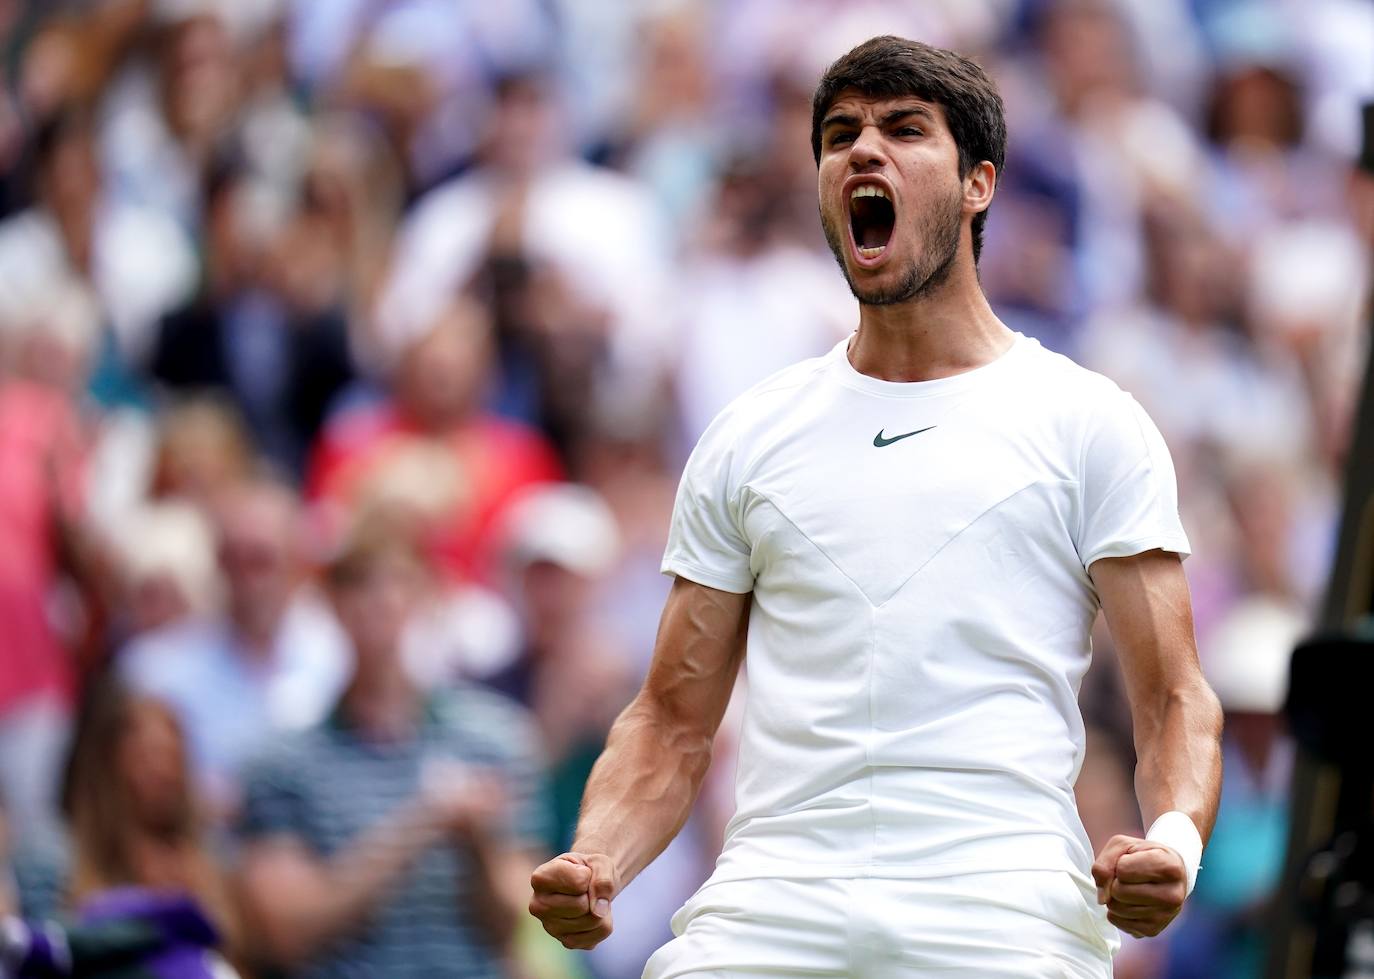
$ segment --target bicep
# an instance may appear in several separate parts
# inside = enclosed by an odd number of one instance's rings
[[[1142,703],[1190,686],[1202,679],[1194,637],[1189,589],[1179,554],[1157,549],[1126,557],[1104,558],[1093,562],[1088,570],[1096,588],[1116,650],[1133,710]]]
[[[674,581],[661,618],[652,663],[639,699],[648,701],[680,723],[715,731],[726,709],[744,653],[751,594],[722,591],[679,576]]]

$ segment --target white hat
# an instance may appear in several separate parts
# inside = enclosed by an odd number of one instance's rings
[[[620,533],[614,516],[600,495],[588,487],[572,484],[554,484],[529,491],[511,506],[505,520],[505,555],[508,565],[518,569],[540,561],[550,562],[582,576],[597,577],[609,571],[619,557],[621,545]]]
[[[1280,711],[1287,692],[1289,663],[1293,649],[1309,629],[1308,617],[1291,603],[1269,596],[1253,596],[1239,602],[1214,629],[1200,657],[1204,672],[1226,711],[1274,714]]]

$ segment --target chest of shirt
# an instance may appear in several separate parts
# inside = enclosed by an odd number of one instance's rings
[[[751,550],[751,566],[761,586],[790,586],[811,567],[831,566],[876,604],[886,599],[927,562],[949,548],[970,550],[958,560],[1006,564],[1028,548],[1054,552],[1070,567],[1076,559],[1073,539],[1077,513],[1077,450],[1057,413],[1013,398],[874,398],[843,389],[821,389],[761,432],[740,458],[734,499],[739,526]],[[964,540],[970,527],[995,517],[1000,531],[992,548],[985,533]]]

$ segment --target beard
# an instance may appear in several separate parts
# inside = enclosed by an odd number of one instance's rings
[[[962,200],[957,194],[928,208],[917,224],[916,235],[919,245],[919,259],[911,263],[896,283],[886,288],[874,287],[862,290],[853,277],[846,261],[844,227],[836,227],[822,211],[821,216],[824,235],[853,295],[861,304],[877,306],[898,304],[928,296],[941,286],[948,277],[956,259],[962,219]],[[893,236],[898,232],[894,225]]]

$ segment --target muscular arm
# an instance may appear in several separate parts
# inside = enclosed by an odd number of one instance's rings
[[[750,596],[721,591],[678,577],[673,586],[663,612],[650,671],[640,692],[618,718],[585,789],[573,850],[539,868],[532,879],[534,894],[529,910],[568,947],[590,948],[610,933],[609,900],[657,856],[684,825],[710,762],[712,741],[727,706],[743,656]]]
[[[1221,783],[1221,707],[1202,675],[1196,652],[1189,591],[1178,555],[1156,550],[1125,558],[1108,558],[1095,562],[1090,569],[1119,656],[1131,709],[1137,758],[1135,785],[1145,827],[1164,811],[1178,810],[1190,815],[1205,843],[1215,822]]]
[[[1221,745],[1222,712],[1219,702],[1201,673],[1194,640],[1190,596],[1179,556],[1155,549],[1135,556],[1097,560],[1090,569],[1118,653],[1132,713],[1137,760],[1135,787],[1145,827],[1164,811],[1177,810],[1190,816],[1205,844],[1215,822],[1222,778]],[[1156,847],[1128,837],[1116,837],[1105,847],[1093,870],[1100,886],[1104,876],[1115,875],[1117,883],[1149,888],[1174,910],[1153,932],[1142,911],[1132,918],[1119,913],[1111,920],[1134,933],[1155,934],[1175,915],[1183,899],[1182,863],[1174,854],[1165,867],[1162,855],[1142,852]],[[1128,864],[1132,873],[1117,872]],[[1133,859],[1120,863],[1128,853]]]

